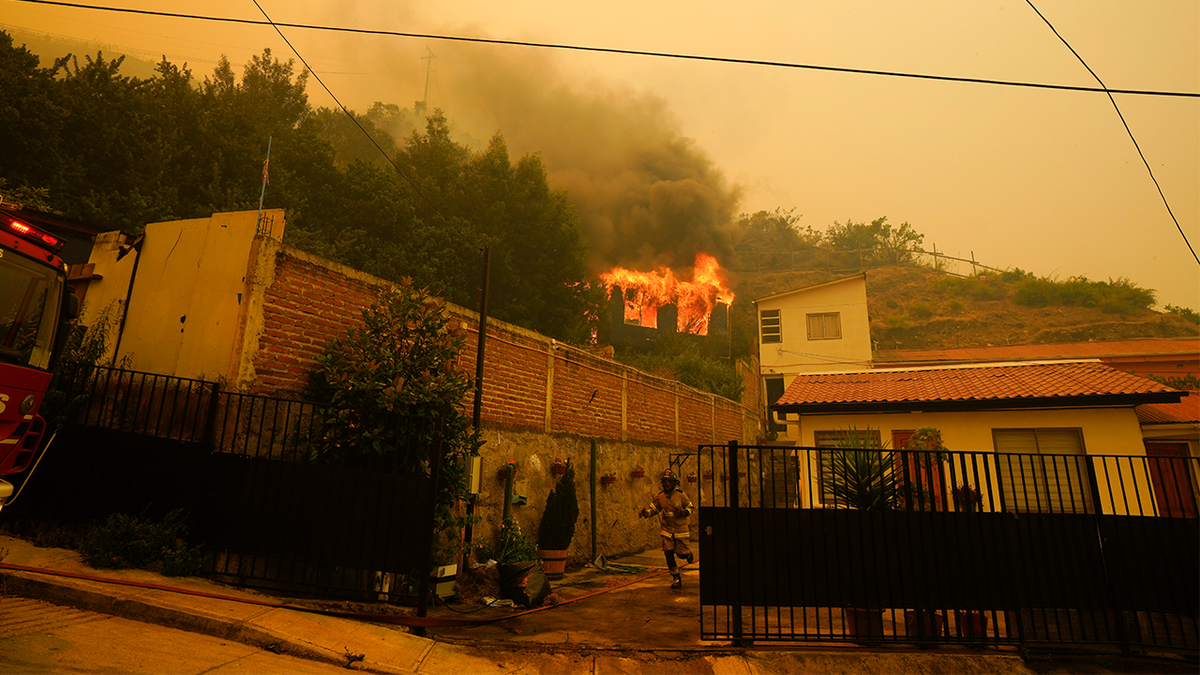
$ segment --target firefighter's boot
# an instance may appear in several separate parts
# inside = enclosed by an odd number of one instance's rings
[[[671,588],[676,590],[681,589],[683,585],[682,583],[681,574],[677,571],[672,571],[671,574],[673,578],[673,581],[671,585]]]

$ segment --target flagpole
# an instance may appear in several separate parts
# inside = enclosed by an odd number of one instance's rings
[[[261,229],[261,223],[263,203],[265,195],[265,189],[268,182],[268,169],[273,136],[269,136],[268,145],[267,157],[263,167],[262,182],[262,189],[260,193],[260,201],[256,223],[256,230]]]

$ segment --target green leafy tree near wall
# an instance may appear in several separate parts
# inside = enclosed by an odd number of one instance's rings
[[[382,291],[374,305],[362,310],[363,323],[329,344],[311,376],[307,394],[327,406],[319,409],[315,432],[308,440],[312,460],[319,463],[420,475],[428,471],[426,448],[432,433],[428,420],[440,419],[442,440],[441,471],[435,519],[441,540],[437,558],[451,560],[458,529],[467,522],[464,516],[454,516],[454,504],[467,494],[467,458],[477,454],[482,442],[462,404],[472,386],[470,379],[455,366],[466,337],[453,326],[442,301],[429,296],[425,290],[404,279],[393,288]]]

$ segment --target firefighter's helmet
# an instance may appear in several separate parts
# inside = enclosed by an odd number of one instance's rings
[[[670,482],[676,485],[680,484],[680,481],[672,470],[668,469],[662,473],[660,480],[666,482]]]

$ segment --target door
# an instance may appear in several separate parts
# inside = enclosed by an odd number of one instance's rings
[[[1197,518],[1198,514],[1193,478],[1189,469],[1188,452],[1188,444],[1180,442],[1147,442],[1145,444],[1156,503],[1161,516],[1168,517]]]
[[[946,511],[943,463],[931,454],[910,452],[904,452],[914,430],[892,430],[892,445],[895,457],[895,468],[900,477],[901,498],[906,504],[911,496],[913,510]]]

